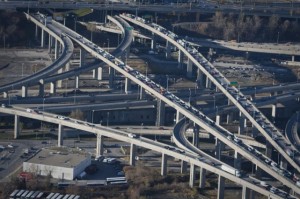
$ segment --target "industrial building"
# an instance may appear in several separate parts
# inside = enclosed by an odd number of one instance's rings
[[[43,149],[30,159],[23,163],[23,171],[33,173],[44,176],[51,175],[53,178],[69,180],[72,180],[82,172],[83,172],[85,168],[91,164],[91,158],[89,154],[84,154],[76,152],[65,151],[63,152],[55,150],[49,149]]]

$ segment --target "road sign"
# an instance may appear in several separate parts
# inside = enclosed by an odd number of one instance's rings
[[[231,83],[230,81],[230,86],[234,86],[238,85],[238,82],[234,81],[232,81]]]

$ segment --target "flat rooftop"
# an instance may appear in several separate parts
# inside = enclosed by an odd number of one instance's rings
[[[83,161],[87,159],[90,159],[90,155],[86,154],[74,153],[70,151],[66,152],[62,152],[57,150],[49,149],[42,149],[42,150],[37,153],[37,154],[27,161],[29,163],[41,164],[46,165],[57,166],[62,167],[71,168],[75,167]]]

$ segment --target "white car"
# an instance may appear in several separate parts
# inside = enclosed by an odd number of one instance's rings
[[[68,120],[69,118],[62,116],[55,116],[59,119],[64,120]]]
[[[136,138],[138,136],[134,135],[136,134],[130,133],[129,132],[128,137],[132,138]]]

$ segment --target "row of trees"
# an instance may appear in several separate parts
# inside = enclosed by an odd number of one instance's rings
[[[0,11],[0,46],[13,46],[25,41],[28,39],[30,34],[28,33],[31,31],[29,27],[32,27],[30,26],[28,27],[29,22],[26,20],[25,16],[21,13],[3,10],[4,11]]]
[[[300,26],[298,22],[287,19],[281,19],[279,16],[275,15],[268,17],[250,16],[246,16],[242,13],[238,15],[234,14],[225,14],[221,12],[217,12],[212,18],[211,23],[204,23],[199,25],[195,28],[199,33],[204,34],[217,39],[230,40],[242,41],[275,42],[299,41],[300,39],[298,36],[300,31]]]

